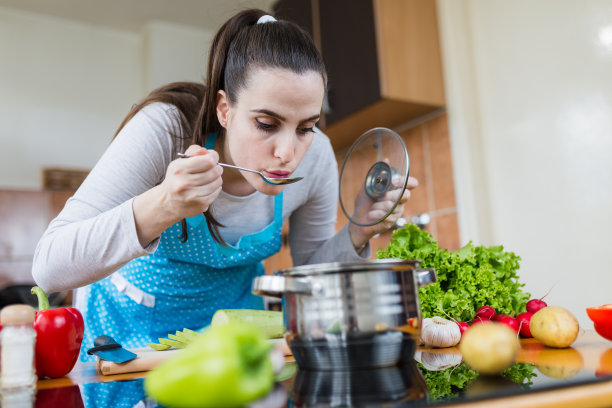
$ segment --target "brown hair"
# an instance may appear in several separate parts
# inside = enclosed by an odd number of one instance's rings
[[[191,143],[203,146],[209,134],[217,133],[220,141],[224,139],[224,129],[218,121],[216,110],[216,98],[219,90],[225,91],[231,104],[235,103],[242,89],[246,86],[250,70],[254,68],[282,68],[300,74],[310,71],[319,72],[326,86],[327,76],[322,58],[310,36],[296,24],[283,20],[257,24],[258,19],[268,13],[257,9],[250,9],[241,12],[229,19],[217,32],[210,47],[205,85],[188,82],[172,83],[154,90],[142,101],[133,107],[118,129],[115,136],[131,118],[146,105],[156,102],[162,102],[174,105],[181,114],[177,121],[177,128],[172,136],[183,141],[191,139]],[[212,237],[219,243],[225,245],[217,229],[222,225],[212,216],[210,209],[204,213]],[[183,241],[188,240],[186,222],[182,220]]]

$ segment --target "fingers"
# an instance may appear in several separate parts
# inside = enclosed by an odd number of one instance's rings
[[[403,194],[399,201],[399,204],[405,204],[410,198],[411,194],[410,190],[406,189],[403,193]]]
[[[214,168],[212,171],[203,173],[186,175],[183,179],[179,181],[179,191],[183,194],[186,201],[203,200],[212,195],[218,194],[222,187],[222,181],[221,177],[217,175]]]
[[[414,188],[418,187],[419,183],[417,179],[413,177],[408,177],[406,188],[410,190],[414,189]]]
[[[223,168],[217,165],[219,157],[215,150],[208,150],[196,145],[192,145],[184,152],[190,157],[177,159],[171,162],[166,172],[166,176],[162,184],[166,194],[167,200],[175,213],[185,217],[191,216],[206,211],[222,190],[222,178]]]
[[[191,145],[184,153],[191,157],[184,159],[177,159],[178,163],[177,166],[190,173],[199,173],[207,171],[216,167],[220,169],[219,176],[222,172],[222,168],[218,165],[219,157],[217,152],[213,150],[208,150],[197,145]]]
[[[217,183],[216,181],[200,188],[194,188],[189,196],[186,196],[186,202],[195,202],[203,204],[202,212],[206,210],[211,203],[215,200],[220,193],[222,189],[222,183]]]
[[[361,206],[357,206],[358,202],[356,198],[356,209],[365,214],[365,222],[373,222],[382,221],[374,225],[361,227],[353,227],[362,235],[369,237],[369,239],[377,234],[383,233],[389,230],[395,226],[398,219],[404,215],[405,203],[407,203],[411,196],[411,190],[415,189],[419,184],[417,179],[413,177],[409,177],[406,181],[406,188],[402,190],[400,185],[394,190],[389,190],[379,201],[367,200],[358,201]],[[403,195],[398,200],[399,194]],[[393,208],[396,203],[397,205]]]
[[[399,195],[401,191],[400,189],[395,189],[397,190],[392,190],[387,192],[377,203],[386,202],[395,203],[397,200],[401,204],[405,203],[409,200],[411,195],[410,190],[407,189],[402,192],[402,197],[398,200],[398,195]]]
[[[204,154],[207,150],[201,146],[197,145],[193,144],[195,145],[190,145],[185,152],[188,156],[195,156]]]
[[[394,201],[384,201],[382,202],[378,202],[371,206],[368,212],[368,219],[373,221],[378,220],[386,216],[387,216],[387,219],[392,219],[393,224],[397,219],[403,215],[404,209],[404,205],[400,203],[391,211],[392,206],[394,205]]]

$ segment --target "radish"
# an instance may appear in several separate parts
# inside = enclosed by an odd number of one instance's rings
[[[472,322],[471,326],[473,326],[479,324],[485,324],[493,322],[489,319],[484,318],[480,317],[476,317]]]
[[[540,299],[532,299],[527,302],[526,307],[527,312],[531,313],[533,314],[542,309],[546,307],[547,307],[547,303]]]
[[[495,321],[506,325],[518,333],[519,329],[519,327],[518,323],[516,319],[510,316],[504,314],[500,314],[495,317]]]
[[[456,321],[456,323],[459,327],[461,335],[462,336],[470,327],[466,322],[458,321]]]
[[[519,333],[524,337],[529,338],[533,337],[530,330],[530,322],[531,318],[534,314],[530,312],[524,312],[520,314],[519,314],[516,319],[518,323],[519,327]]]
[[[551,291],[558,282],[557,281],[545,294],[545,295],[538,299],[532,299],[527,302],[526,307],[527,312],[534,314],[538,311],[548,306],[546,302],[542,301]]]
[[[481,306],[478,310],[475,315],[475,317],[480,318],[491,320],[495,318],[496,314],[496,312],[494,308],[490,306]]]

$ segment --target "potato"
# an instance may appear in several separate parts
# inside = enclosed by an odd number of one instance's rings
[[[549,377],[556,378],[569,378],[577,374],[584,367],[584,361],[582,356],[578,350],[570,347],[561,349],[547,348],[543,349],[534,363],[541,373]]]
[[[530,329],[533,337],[548,347],[563,348],[569,347],[576,339],[579,331],[579,325],[577,320],[573,314],[563,307],[557,306],[547,306],[534,314],[531,319],[530,324]]]
[[[464,362],[473,369],[482,374],[489,375],[500,373],[513,364],[520,347],[516,332],[504,324],[494,322],[472,326],[464,333],[459,346]]]

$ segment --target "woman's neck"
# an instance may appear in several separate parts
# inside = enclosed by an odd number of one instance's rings
[[[254,187],[250,185],[238,170],[227,168],[223,168],[223,173],[222,177],[223,183],[222,190],[227,193],[236,196],[246,196],[251,194],[256,191]],[[219,155],[219,161],[223,163],[234,164],[226,155],[225,137],[218,140],[215,146]]]

